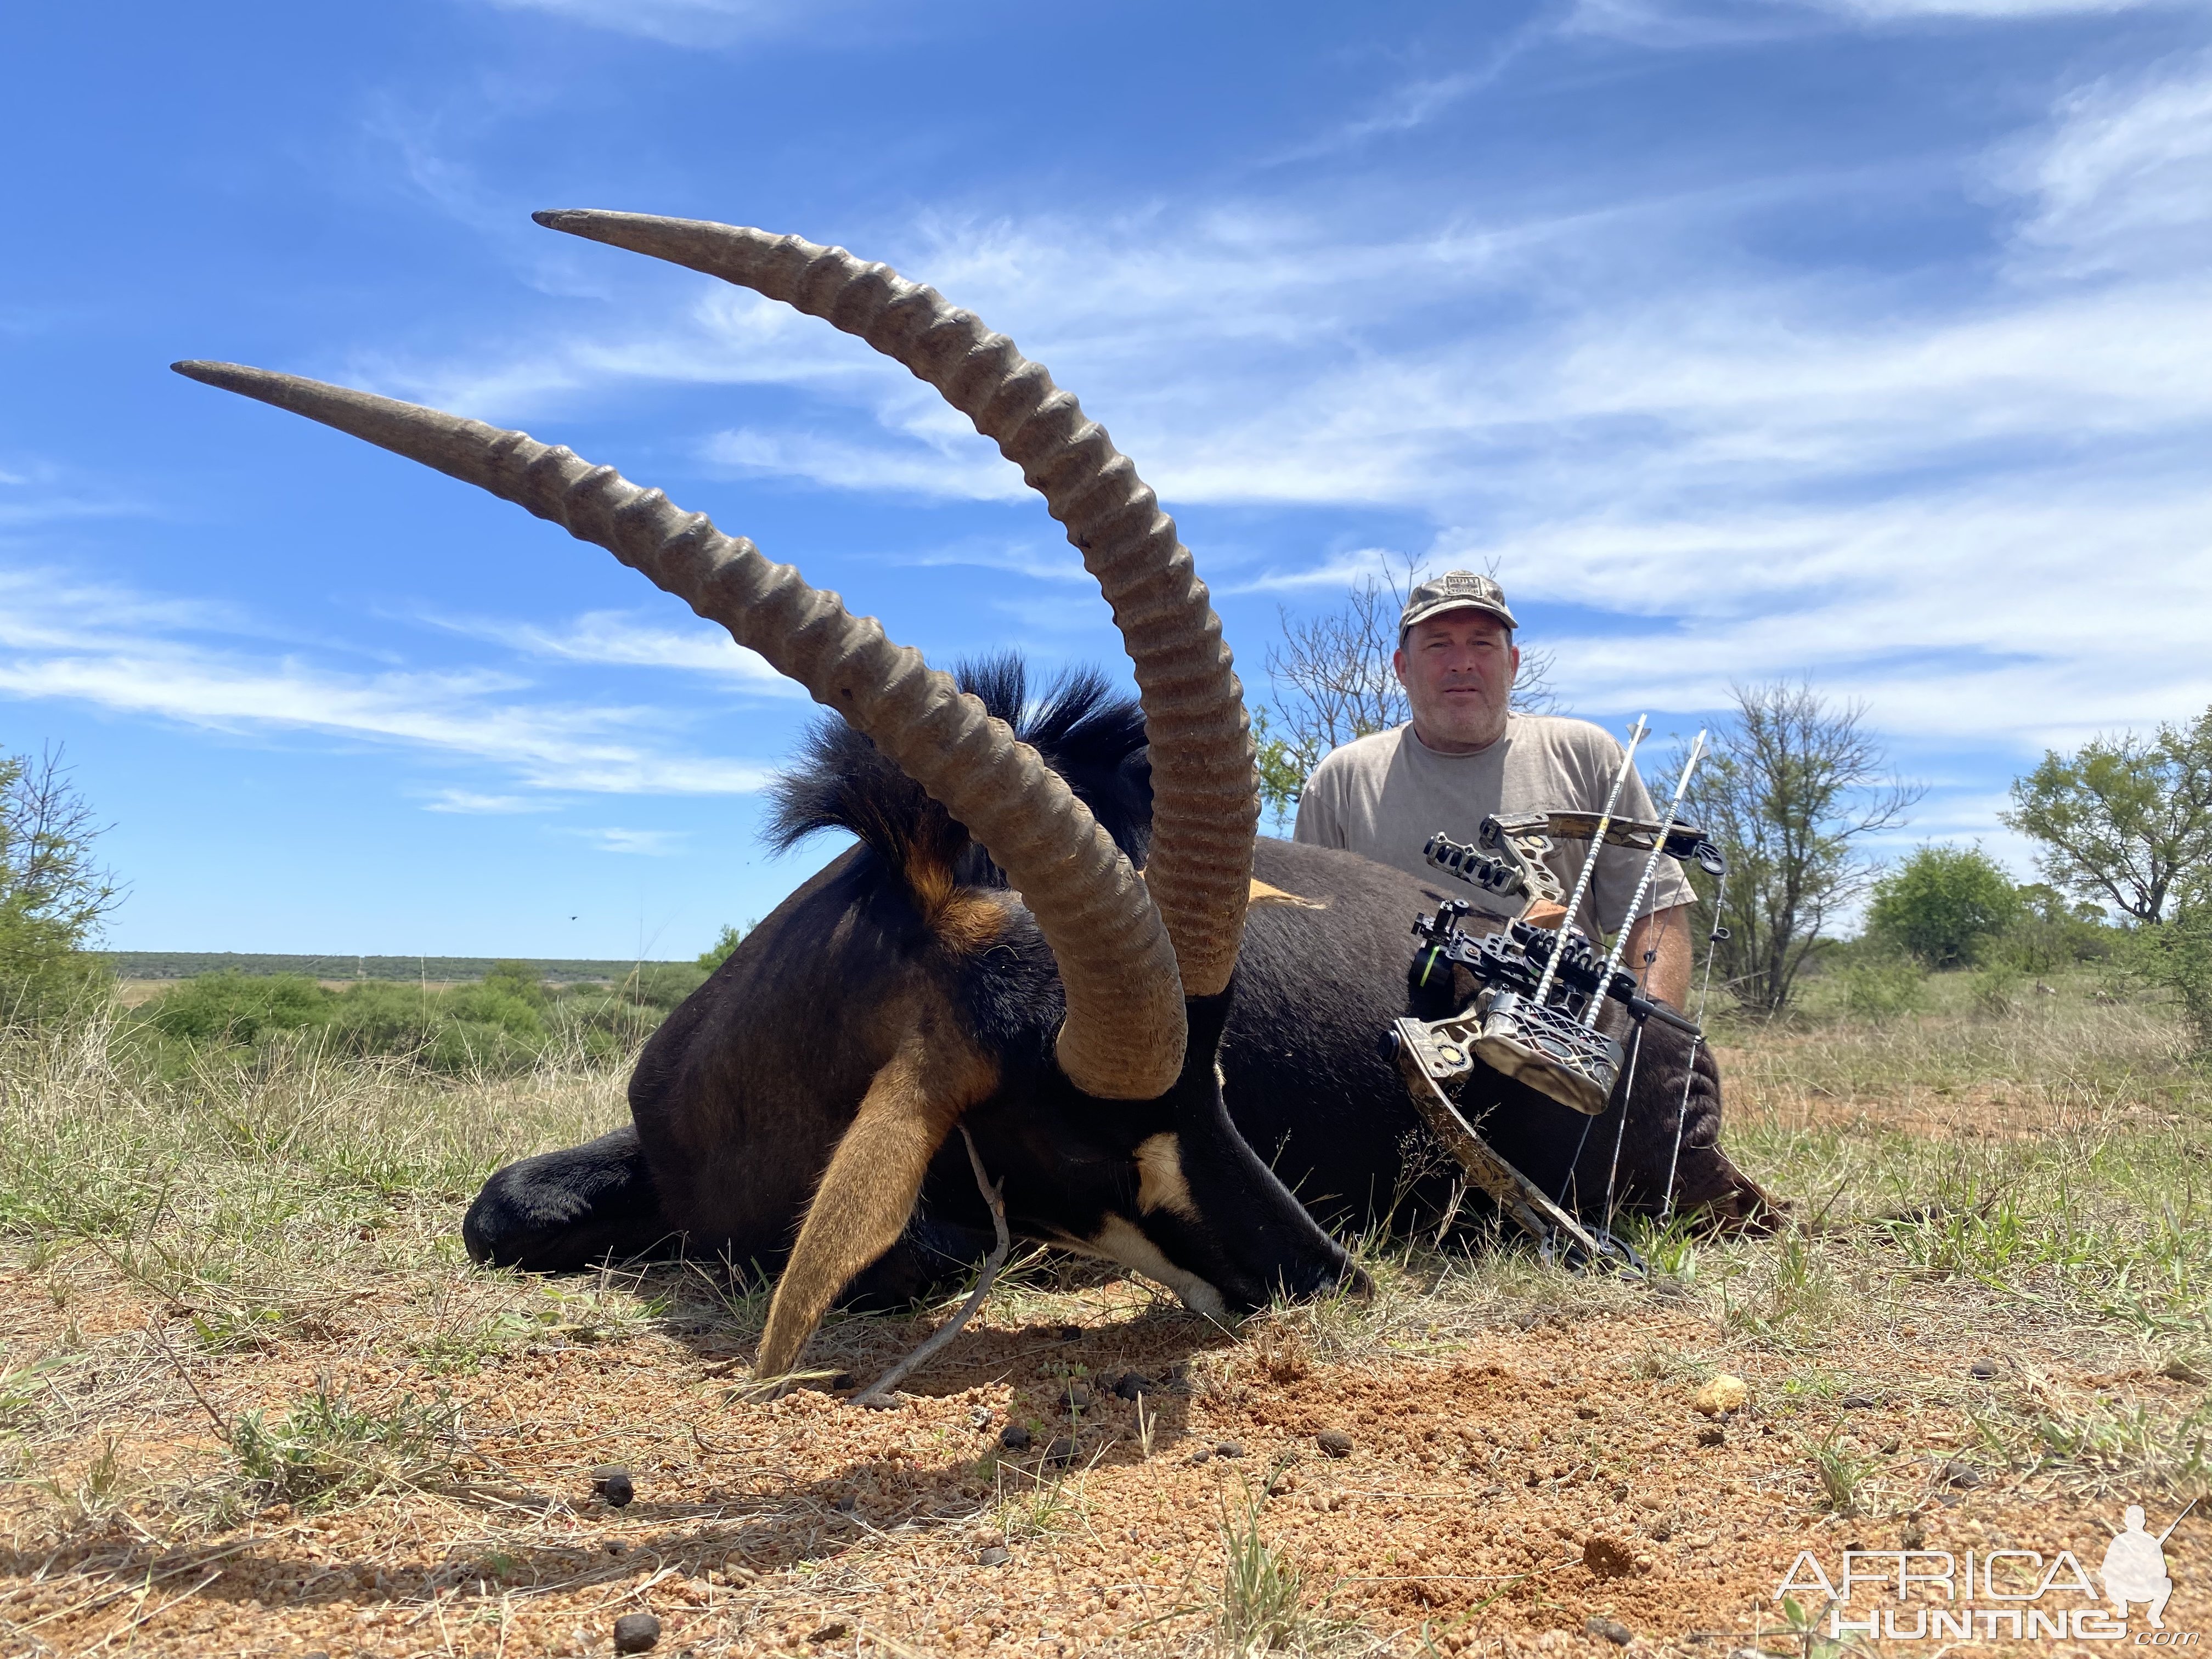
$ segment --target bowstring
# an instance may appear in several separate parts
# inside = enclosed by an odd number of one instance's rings
[[[1613,1238],[1613,1222],[1615,1211],[1615,1184],[1640,1052],[1644,1025],[1638,1023],[1633,1035],[1624,1088],[1622,1091],[1620,1120],[1616,1130],[1616,1139],[1608,1171],[1606,1192],[1604,1235],[1608,1241]]]
[[[1717,880],[1712,921],[1696,1018],[1697,1030],[1690,1046],[1674,1132],[1660,1223],[1663,1228],[1674,1214],[1675,1180],[1686,1126],[1687,1103],[1695,1077],[1696,1060],[1705,1040],[1705,1026],[1713,969],[1718,945],[1725,928],[1725,897],[1728,872],[1724,866]]]

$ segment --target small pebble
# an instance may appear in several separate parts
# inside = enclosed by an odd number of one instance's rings
[[[614,1647],[616,1652],[624,1654],[646,1652],[656,1646],[662,1632],[661,1620],[651,1613],[636,1613],[620,1616],[614,1621]]]
[[[1055,1465],[1065,1466],[1074,1462],[1076,1451],[1074,1441],[1070,1437],[1061,1436],[1054,1438],[1048,1444],[1046,1454],[1046,1461]]]
[[[1004,1565],[1011,1559],[1010,1551],[1002,1546],[994,1546],[981,1550],[977,1558],[979,1565],[988,1567]]]
[[[1352,1437],[1342,1430],[1330,1429],[1321,1431],[1316,1438],[1319,1448],[1328,1456],[1339,1459],[1348,1457],[1352,1451],[1354,1443]]]
[[[1719,1417],[1736,1412],[1745,1405],[1747,1398],[1747,1386],[1741,1377],[1727,1373],[1719,1373],[1700,1389],[1692,1401],[1693,1409],[1708,1417]]]
[[[1078,1382],[1068,1384],[1062,1395],[1062,1407],[1072,1413],[1089,1409],[1094,1400],[1093,1391],[1086,1384]]]
[[[1983,1478],[1979,1472],[1969,1464],[1954,1460],[1944,1464],[1942,1474],[1946,1485],[1957,1489],[1971,1489],[1981,1486]]]
[[[1018,1452],[1029,1449],[1032,1443],[1032,1437],[1029,1429],[1019,1423],[1011,1423],[1001,1430],[999,1437],[1001,1447],[1010,1451]]]
[[[1711,1424],[1698,1429],[1697,1438],[1698,1445],[1711,1447],[1719,1446],[1726,1443],[1726,1431],[1717,1424]]]
[[[1205,1447],[1199,1447],[1189,1455],[1188,1462],[1194,1465],[1201,1465],[1210,1461],[1213,1455],[1212,1449]]]
[[[1237,1459],[1244,1455],[1244,1448],[1241,1442],[1231,1440],[1224,1440],[1217,1443],[1214,1449],[1216,1455],[1226,1459]]]
[[[592,1478],[592,1490],[611,1506],[618,1508],[627,1506],[635,1498],[634,1479],[625,1466],[608,1465],[593,1470]]]
[[[1133,1401],[1146,1394],[1155,1390],[1158,1385],[1150,1378],[1134,1370],[1122,1374],[1115,1385],[1114,1392],[1122,1400]]]
[[[1585,1628],[1589,1634],[1601,1638],[1625,1648],[1634,1641],[1634,1634],[1627,1626],[1615,1620],[1602,1616],[1593,1616],[1587,1620]]]
[[[1980,1358],[1973,1362],[1969,1368],[1971,1376],[1978,1380],[1987,1381],[1995,1377],[1997,1372],[1997,1366],[1992,1359]]]

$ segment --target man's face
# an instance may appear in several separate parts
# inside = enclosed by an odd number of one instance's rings
[[[1510,630],[1492,614],[1468,607],[1444,611],[1422,619],[1407,632],[1392,663],[1407,695],[1416,733],[1425,744],[1443,752],[1463,752],[1486,747],[1503,735],[1520,657]]]

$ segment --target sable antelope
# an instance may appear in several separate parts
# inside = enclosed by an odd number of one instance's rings
[[[781,1269],[757,1370],[781,1375],[841,1292],[912,1297],[981,1255],[986,1215],[954,1127],[971,1133],[1018,1235],[1115,1259],[1216,1314],[1364,1282],[1320,1222],[1376,1216],[1399,1197],[1417,1121],[1377,1038],[1404,1006],[1410,918],[1437,901],[1419,880],[1352,856],[1262,839],[1248,717],[1206,591],[1151,489],[1043,368],[931,289],[843,252],[752,229],[602,211],[538,214],[539,223],[701,270],[828,319],[936,386],[1041,491],[1113,609],[1140,692],[1133,706],[1081,678],[1030,708],[1016,667],[986,665],[961,685],[752,546],[567,450],[434,410],[252,368],[187,362],[179,372],[302,414],[479,486],[611,550],[793,678],[836,715],[781,795],[778,834],[848,829],[860,842],[787,898],[649,1041],[631,1081],[629,1128],[500,1170],[471,1207],[464,1231],[477,1259],[552,1269],[672,1240]],[[1647,1063],[1624,1149],[1629,1198],[1651,1196],[1647,1139],[1674,1141],[1677,1101],[1686,1099],[1683,1200],[1741,1212],[1758,1196],[1717,1151],[1718,1082],[1705,1055],[1686,1088],[1683,1053]],[[1540,1182],[1565,1179],[1586,1121],[1500,1078],[1488,1127],[1499,1150]],[[1414,1212],[1432,1214],[1447,1183],[1440,1172],[1411,1182]],[[1613,1149],[1610,1117],[1579,1146],[1584,1165]]]

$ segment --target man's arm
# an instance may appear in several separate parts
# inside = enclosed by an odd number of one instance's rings
[[[1647,994],[1668,1003],[1678,1010],[1686,1010],[1692,967],[1691,943],[1691,906],[1685,904],[1654,911],[1639,919],[1631,928],[1625,954],[1626,964],[1641,978]]]

